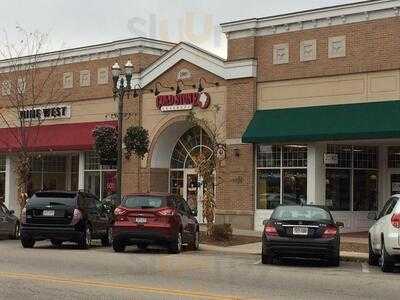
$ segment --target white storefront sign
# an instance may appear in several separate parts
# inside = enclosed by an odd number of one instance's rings
[[[70,105],[66,105],[62,104],[63,105],[51,105],[32,107],[28,107],[20,110],[20,118],[27,120],[40,120],[40,121],[44,120],[63,119],[71,117],[71,109]]]
[[[336,154],[324,154],[324,164],[326,165],[328,164],[333,165],[337,165],[339,161],[338,159],[338,155]]]

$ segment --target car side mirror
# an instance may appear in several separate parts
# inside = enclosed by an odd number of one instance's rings
[[[11,210],[9,211],[10,215],[14,215],[15,213],[15,211],[13,210]]]
[[[369,212],[367,218],[370,220],[376,220],[377,218],[377,213],[375,212]]]
[[[191,212],[192,216],[193,216],[197,217],[198,213],[197,208],[195,208],[191,210]]]
[[[262,224],[265,226],[265,224],[266,226],[269,221],[268,219],[264,219],[266,220],[263,220]]]
[[[336,222],[336,226],[342,228],[344,227],[344,223],[342,222]]]

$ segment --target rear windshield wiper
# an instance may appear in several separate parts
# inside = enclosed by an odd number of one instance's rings
[[[143,209],[152,209],[156,207],[152,206],[141,206],[138,208]]]

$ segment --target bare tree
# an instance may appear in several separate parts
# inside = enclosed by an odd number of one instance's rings
[[[205,219],[207,226],[207,233],[210,235],[214,222],[216,205],[215,199],[216,187],[223,182],[223,178],[217,175],[217,170],[220,160],[224,158],[218,153],[220,150],[225,151],[225,145],[223,144],[224,134],[224,128],[225,122],[219,120],[220,109],[220,105],[214,105],[211,109],[213,114],[212,118],[203,117],[199,114],[191,112],[188,117],[188,121],[194,125],[202,128],[208,133],[210,140],[210,147],[212,151],[211,153],[203,152],[198,153],[192,158],[195,164],[195,168],[199,176],[201,177],[203,185],[203,199],[202,203],[203,211],[203,218]]]
[[[59,67],[62,61],[61,52],[54,52],[44,55],[48,50],[48,35],[40,32],[28,32],[17,25],[17,41],[10,41],[7,32],[3,32],[4,36],[0,44],[0,127],[9,129],[7,138],[0,136],[0,144],[3,143],[7,147],[12,147],[16,157],[15,171],[17,176],[18,199],[21,209],[25,206],[27,195],[27,189],[32,159],[36,156],[32,150],[38,138],[41,126],[49,116],[45,116],[38,107],[51,109],[65,101],[70,94],[63,89],[63,79]],[[54,117],[54,111],[50,115]]]

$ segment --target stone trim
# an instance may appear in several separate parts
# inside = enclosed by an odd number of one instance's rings
[[[400,0],[378,0],[376,1],[367,1],[304,11],[262,18],[255,18],[224,23],[221,24],[222,30],[227,36],[228,39],[235,39],[247,37],[272,35],[289,32],[339,25],[368,21],[399,16],[400,10]]]
[[[254,211],[248,210],[222,210],[216,209],[215,213],[221,215],[249,215],[253,216],[254,215]]]

